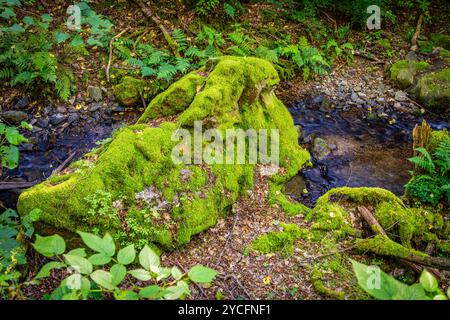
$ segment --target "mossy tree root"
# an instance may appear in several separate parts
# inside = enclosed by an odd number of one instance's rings
[[[365,252],[371,252],[379,255],[396,257],[409,262],[443,270],[450,270],[450,260],[443,258],[430,256],[422,252],[407,248],[393,241],[384,235],[378,235],[373,238],[365,239],[357,239],[356,242],[355,247],[358,251]]]

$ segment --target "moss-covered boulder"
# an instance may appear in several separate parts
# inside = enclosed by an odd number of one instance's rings
[[[440,112],[444,112],[450,108],[450,68],[448,68],[435,72],[431,72],[426,74],[419,79],[414,89],[414,93],[417,99],[423,103],[426,107],[432,111],[440,113]]]
[[[171,159],[172,151],[181,144],[172,138],[173,133],[181,127],[193,133],[193,121],[202,120],[205,127],[216,128],[222,132],[228,129],[279,129],[279,165],[282,169],[272,177],[273,184],[281,184],[294,176],[303,165],[309,161],[309,153],[298,146],[298,134],[288,110],[274,94],[274,86],[280,81],[272,64],[263,60],[252,58],[223,57],[214,61],[204,69],[188,74],[153,100],[137,124],[122,129],[115,133],[111,141],[70,166],[66,171],[22,193],[18,203],[18,211],[23,215],[35,208],[41,209],[41,231],[46,226],[72,231],[78,230],[110,232],[123,242],[136,244],[155,243],[166,249],[173,249],[190,241],[191,237],[216,224],[217,220],[228,212],[233,203],[248,190],[253,188],[253,181],[256,164],[178,164]],[[172,122],[163,122],[168,119]]]
[[[408,60],[400,60],[393,64],[389,72],[390,79],[395,86],[401,89],[406,89],[414,84],[414,78],[417,73],[426,69],[429,67],[429,64],[425,62],[420,62]]]
[[[113,87],[113,92],[118,101],[126,107],[130,107],[135,106],[141,103],[143,94],[146,86],[146,82],[142,80],[128,76],[126,76],[121,79],[120,83]]]

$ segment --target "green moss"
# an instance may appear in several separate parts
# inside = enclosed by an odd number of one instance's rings
[[[271,183],[269,187],[269,204],[273,205],[278,204],[281,208],[286,214],[288,216],[306,215],[312,210],[304,205],[300,203],[291,201],[282,191],[282,187],[283,186]]]
[[[422,62],[411,61],[405,60],[400,60],[393,64],[389,72],[391,81],[399,88],[404,89],[410,87],[414,82],[414,76],[419,72],[425,70],[430,66],[427,62],[420,61]]]
[[[178,114],[187,109],[206,80],[205,78],[196,71],[185,76],[173,84],[165,91],[152,100],[148,107],[138,121],[138,123],[144,123],[149,120],[163,116],[170,116]]]
[[[392,49],[392,46],[390,41],[388,40],[390,39],[380,39],[377,41],[377,45],[378,44],[384,48],[386,50]]]
[[[448,132],[446,128],[442,130],[434,130],[431,132],[429,140],[427,144],[426,148],[430,154],[434,154],[435,151],[438,145],[442,142],[446,140],[450,140],[450,137]]]
[[[253,241],[252,245],[252,249],[261,253],[265,254],[281,252],[286,255],[289,255],[293,253],[293,246],[296,239],[302,238],[306,236],[307,230],[301,229],[295,224],[280,224],[284,231],[275,231],[267,233],[259,237]]]
[[[324,275],[318,268],[314,268],[312,273],[311,276],[311,281],[314,288],[318,293],[338,300],[342,300],[345,299],[345,293],[343,292],[337,291],[332,289],[325,286],[324,281],[323,282]]]
[[[414,89],[414,93],[417,98],[429,109],[434,112],[440,113],[447,111],[450,105],[450,68],[447,68],[440,71],[435,72],[431,72],[425,75],[418,80],[417,84]]]
[[[141,101],[141,97],[143,96],[146,85],[145,81],[128,76],[126,76],[121,79],[120,83],[113,87],[113,92],[115,96],[118,100],[121,103],[125,106],[133,106],[138,105]]]
[[[200,165],[176,165],[172,160],[172,151],[179,142],[171,140],[173,132],[181,126],[192,131],[192,121],[203,120],[205,127],[215,125],[222,133],[227,129],[278,129],[280,134],[280,165],[284,174],[272,177],[274,185],[279,185],[297,173],[309,160],[309,154],[298,146],[298,134],[288,110],[272,92],[279,80],[275,69],[267,61],[251,58],[224,57],[215,61],[215,67],[207,77],[195,72],[186,76],[152,101],[138,124],[123,128],[114,133],[110,142],[87,155],[85,159],[70,167],[69,174],[63,174],[22,193],[18,205],[19,212],[27,213],[34,208],[39,208],[43,211],[42,220],[45,224],[72,231],[97,229],[103,233],[107,231],[114,233],[126,242],[140,243],[156,243],[167,249],[172,249],[188,243],[193,235],[197,234],[216,224],[217,220],[225,215],[240,196],[253,187],[255,164],[234,165],[224,164]],[[91,208],[85,198],[100,190],[111,195],[111,201],[118,218],[107,221],[88,213]],[[150,127],[146,122],[151,118],[179,114],[177,121],[161,123],[158,127]],[[149,198],[147,202],[141,200],[143,196]]]
[[[371,252],[380,255],[387,256],[391,256],[401,258],[406,258],[413,254],[419,256],[426,257],[427,255],[421,252],[410,249],[403,246],[385,236],[379,235],[368,239],[357,239],[355,245],[356,250],[363,252]]]

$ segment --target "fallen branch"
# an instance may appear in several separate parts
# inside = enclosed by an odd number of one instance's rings
[[[237,284],[244,292],[250,300],[254,300],[252,296],[246,289],[237,277],[233,274],[230,274],[224,277],[224,281],[227,281],[229,279],[233,279]]]
[[[368,223],[374,233],[386,236],[388,236],[383,228],[368,209],[365,207],[361,206],[357,208],[359,213],[364,220]]]
[[[70,154],[67,159],[60,164],[52,173],[52,176],[57,174],[66,168],[66,167],[76,154],[76,152],[74,152]]]
[[[110,80],[110,70],[112,61],[113,51],[113,43],[119,38],[126,32],[130,29],[128,26],[127,28],[123,30],[118,34],[111,39],[109,45],[109,57],[108,64],[106,68],[106,73],[107,81],[109,84]]]

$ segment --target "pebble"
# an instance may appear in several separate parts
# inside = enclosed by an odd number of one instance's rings
[[[65,115],[61,114],[56,114],[50,118],[50,123],[54,126],[56,126],[60,124],[65,121],[67,117]]]
[[[77,113],[73,113],[69,115],[68,119],[68,123],[71,124],[79,120],[80,118],[80,117]]]
[[[395,94],[394,98],[396,101],[403,102],[408,100],[407,94],[403,91],[397,91]]]

